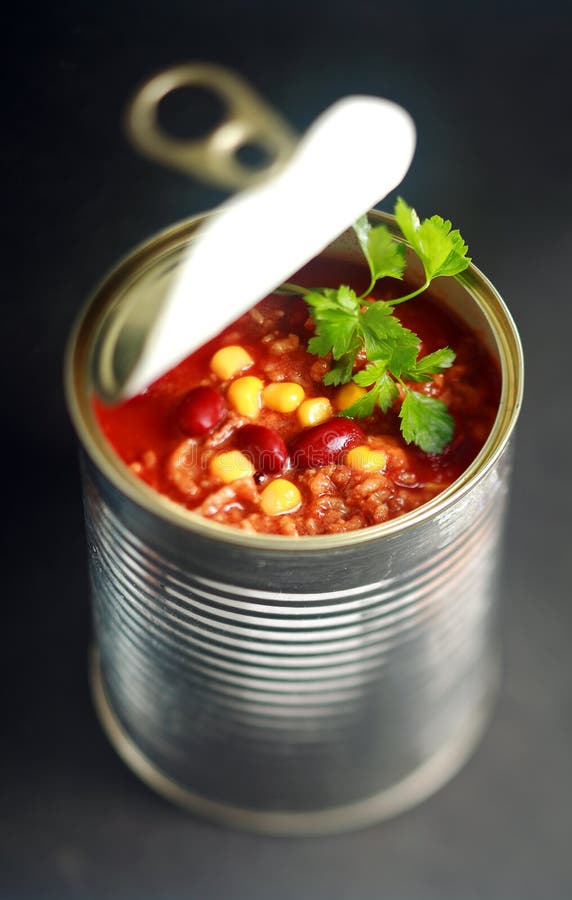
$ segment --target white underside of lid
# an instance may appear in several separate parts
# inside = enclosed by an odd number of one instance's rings
[[[396,104],[380,98],[355,96],[338,101],[317,119],[300,142],[292,158],[274,178],[227,201],[199,232],[180,270],[180,274],[149,335],[142,354],[124,386],[123,397],[133,397],[284,282],[361,216],[378,203],[401,182],[410,166],[415,146],[415,127],[409,114]]]

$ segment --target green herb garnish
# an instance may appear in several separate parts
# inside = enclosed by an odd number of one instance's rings
[[[345,284],[336,289],[308,289],[285,285],[284,292],[303,294],[315,324],[315,335],[308,343],[309,351],[321,357],[331,353],[334,364],[323,379],[325,384],[338,385],[352,381],[370,389],[364,396],[340,414],[347,417],[363,417],[372,414],[377,406],[385,413],[401,395],[402,403],[399,415],[402,435],[407,443],[414,443],[427,453],[439,454],[452,439],[455,423],[443,402],[412,389],[404,382],[426,382],[452,365],[456,355],[448,346],[419,359],[420,338],[402,325],[394,312],[395,307],[425,291],[435,277],[456,275],[468,267],[471,260],[466,256],[468,249],[458,230],[453,230],[451,222],[436,216],[420,221],[415,210],[399,197],[394,210],[397,223],[404,237],[423,263],[425,278],[422,286],[402,297],[387,301],[368,299],[377,281],[385,277],[403,279],[406,262],[406,245],[395,240],[386,225],[371,226],[367,216],[361,217],[353,226],[369,266],[371,279],[367,290],[359,296]],[[355,361],[360,351],[364,351],[368,365],[353,375]]]

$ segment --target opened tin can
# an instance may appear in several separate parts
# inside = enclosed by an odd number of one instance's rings
[[[441,287],[440,298],[479,334],[502,369],[502,395],[495,425],[480,455],[453,485],[423,507],[382,524],[349,533],[298,538],[247,533],[199,517],[152,490],[124,465],[99,430],[92,408],[95,371],[114,377],[110,360],[127,357],[116,354],[118,335],[128,333],[134,347],[161,304],[200,222],[200,216],[162,233],[124,259],[100,287],[79,320],[69,343],[66,378],[69,408],[81,442],[95,637],[92,675],[95,701],[103,726],[118,752],[137,774],[160,793],[202,815],[238,827],[271,833],[325,833],[358,827],[402,811],[431,794],[457,771],[477,743],[490,713],[498,680],[497,571],[510,464],[510,440],[520,407],[523,379],[521,347],[513,322],[496,290],[474,266]],[[330,258],[358,259],[360,251],[350,231],[324,251]],[[392,217],[371,213],[386,224],[398,238]]]

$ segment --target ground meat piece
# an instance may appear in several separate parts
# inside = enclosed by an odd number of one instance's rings
[[[320,358],[310,365],[310,376],[313,382],[322,382],[324,375],[329,371],[331,363],[330,359],[326,357],[327,358]]]
[[[236,506],[230,505],[231,506],[226,506],[218,512],[209,517],[213,519],[213,520],[224,524],[238,525],[242,519],[244,511],[240,506]]]
[[[210,495],[204,500],[199,509],[202,515],[209,517],[214,517],[223,510],[227,510],[234,504],[248,505],[249,504],[256,504],[260,501],[256,485],[252,477],[245,477],[223,486]],[[243,512],[242,510],[236,521],[242,517]]]
[[[293,381],[304,385],[303,365],[296,357],[295,353],[289,361],[288,369],[285,369],[284,360],[282,357],[273,357],[266,362],[263,367],[263,371],[269,381],[277,382],[284,381]]]
[[[421,391],[428,396],[435,397],[440,397],[444,384],[444,374],[438,374],[434,376],[432,381],[427,382],[422,386]]]
[[[403,496],[399,492],[389,500],[387,505],[389,510],[391,514],[396,515],[402,512],[405,506],[405,501]]]
[[[252,532],[259,532],[262,530],[261,526],[261,522],[267,519],[267,517],[260,513],[250,513],[243,521],[242,527],[247,531]]]
[[[388,467],[394,470],[408,470],[410,463],[408,454],[404,447],[399,445],[398,440],[391,435],[374,435],[369,438],[368,443],[371,449],[383,451],[386,454]]]
[[[240,529],[248,533],[252,533],[252,534],[256,533],[256,530],[251,523],[250,519],[243,518],[239,525]]]
[[[306,516],[304,520],[305,534],[310,535],[315,535],[319,533],[319,522],[314,518],[310,516]]]
[[[181,493],[189,497],[197,496],[201,490],[200,483],[202,472],[200,463],[201,453],[197,438],[188,438],[180,443],[167,459],[166,466],[166,476]]]
[[[134,474],[151,484],[154,482],[157,471],[158,463],[157,454],[151,450],[146,450],[142,455],[140,459],[131,463],[130,467]]]
[[[327,473],[322,469],[310,470],[311,474],[308,479],[308,486],[310,491],[313,495],[318,496],[325,494],[330,494],[336,492],[336,487]]]
[[[284,316],[286,312],[281,307],[271,302],[264,300],[246,314],[256,323],[260,335],[266,335],[269,331],[273,330]]]
[[[339,488],[344,488],[352,478],[353,474],[352,470],[349,466],[343,465],[328,467],[326,468],[330,468],[329,476],[334,484]]]
[[[285,337],[283,336],[275,340],[272,340],[269,344],[269,350],[272,355],[279,356],[290,352],[294,350],[299,346],[300,342],[298,335],[294,334],[289,334]]]
[[[353,371],[355,372],[361,370],[365,365],[367,361],[367,355],[365,349],[361,348],[358,352],[355,358],[354,362]]]
[[[142,462],[145,469],[148,470],[156,468],[158,462],[158,458],[156,453],[152,450],[146,450],[142,456]]]
[[[367,525],[367,521],[363,515],[359,513],[356,513],[344,522],[344,530],[349,531],[357,530]]]
[[[218,447],[229,440],[239,428],[248,423],[249,419],[230,410],[222,424],[204,438],[203,447],[206,449]]]
[[[355,530],[371,523],[366,521],[364,517],[359,514],[348,519],[342,519],[333,517],[329,517],[324,523],[324,533],[333,534],[342,533],[351,530]]]
[[[353,495],[358,498],[367,498],[374,494],[380,499],[386,500],[391,494],[391,482],[381,473],[366,476],[363,480],[355,485],[353,489]]]
[[[250,310],[249,309],[248,315],[259,325],[265,324],[266,318],[262,310],[256,306]]]
[[[399,486],[414,487],[418,484],[417,476],[412,472],[401,472],[394,478],[394,482]]]
[[[342,515],[344,515],[347,511],[346,503],[342,497],[338,495],[330,495],[318,496],[311,504],[310,510],[311,514],[320,515],[324,515],[333,510]]]
[[[389,506],[386,501],[387,497],[383,492],[374,492],[365,499],[362,505],[363,510],[369,518],[372,524],[378,524],[388,519],[390,514]]]
[[[295,536],[299,533],[294,520],[291,516],[283,515],[278,518],[278,524],[280,533],[284,535]]]

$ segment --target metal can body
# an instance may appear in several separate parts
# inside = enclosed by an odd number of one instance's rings
[[[137,483],[108,452],[89,417],[89,368],[102,346],[98,328],[120,293],[121,276],[136,287],[138,272],[159,273],[132,256],[102,288],[78,327],[70,351],[68,397],[84,447],[83,464],[97,657],[94,667],[95,694],[102,720],[117,748],[136,771],[161,792],[201,813],[237,826],[281,833],[321,833],[359,826],[409,807],[436,789],[463,763],[482,731],[494,696],[498,667],[496,575],[510,460],[510,438],[522,390],[520,347],[510,319],[497,295],[491,310],[475,295],[481,275],[473,273],[474,284],[456,284],[469,322],[476,316],[503,366],[503,400],[492,436],[466,477],[430,504],[396,520],[351,534],[299,539],[242,534],[220,525],[212,527]],[[160,239],[153,258],[171,266],[174,246],[190,239],[183,226]],[[343,241],[333,252],[345,252]]]

